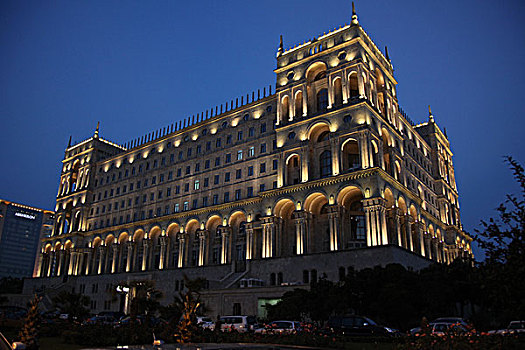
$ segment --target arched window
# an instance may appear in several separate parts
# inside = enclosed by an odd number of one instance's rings
[[[301,117],[303,114],[303,95],[302,91],[299,91],[295,96],[295,117]]]
[[[320,161],[320,176],[321,178],[331,176],[332,174],[332,158],[331,153],[329,150],[325,150],[325,151],[321,153],[319,161]]]
[[[283,276],[282,272],[279,272],[277,278],[277,285],[281,285],[283,282]]]
[[[350,74],[349,83],[349,90],[350,88],[349,95],[350,99],[358,98],[359,97],[358,84],[357,73],[353,72],[354,73]]]
[[[360,167],[360,159],[359,148],[358,144],[356,140],[350,140],[345,143],[342,151],[343,171],[351,170]]]
[[[328,93],[327,89],[321,89],[317,94],[317,110],[320,111],[325,111],[328,107]]]
[[[276,277],[275,273],[271,273],[270,276],[270,285],[273,286],[276,284]]]
[[[300,158],[298,155],[294,155],[288,159],[286,163],[286,181],[287,185],[289,185],[298,184],[301,178],[300,165]]]
[[[334,82],[334,88],[333,86],[334,92],[334,102],[335,106],[341,106],[343,102],[342,87],[341,78],[337,78]]]
[[[289,118],[289,98],[290,97],[286,96],[282,98],[281,113],[282,113],[281,120],[283,121],[287,121]]]

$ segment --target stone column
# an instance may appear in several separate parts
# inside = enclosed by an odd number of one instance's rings
[[[366,97],[365,88],[365,83],[362,74],[362,68],[363,67],[359,66],[357,72],[358,88],[359,92],[359,96],[360,98],[364,98]]]
[[[332,175],[339,175],[340,169],[340,156],[339,143],[339,139],[334,137],[330,139],[331,150],[332,156]]]
[[[303,116],[307,116],[308,112],[307,94],[307,85],[306,83],[302,85],[303,108]]]
[[[159,264],[158,268],[162,270],[163,269],[165,269],[166,255],[167,236],[161,236],[160,238],[159,236],[160,244],[160,255]]]
[[[246,260],[250,260],[254,258],[255,257],[254,244],[254,238],[255,240],[254,234],[253,223],[250,222],[245,224],[246,238]]]
[[[70,275],[74,275],[75,273],[76,262],[78,254],[77,252],[73,251],[72,252],[72,248],[69,252],[70,257],[69,261],[67,274]]]
[[[164,269],[168,268],[170,267],[171,259],[171,253],[172,245],[171,238],[168,236],[166,236],[166,249],[164,263]]]
[[[342,247],[341,233],[340,224],[340,207],[336,204],[328,206],[329,231],[330,233],[329,242],[330,240],[330,250],[335,251],[340,250]]]
[[[408,214],[406,214],[405,217],[406,222],[407,238],[408,241],[407,242],[408,247],[406,248],[408,249],[413,252],[414,252],[414,246],[412,236],[412,232],[413,218]]]
[[[93,248],[89,247],[91,248],[87,248],[86,247],[87,251],[85,258],[86,262],[85,267],[85,275],[89,275],[92,270],[93,251]]]
[[[307,213],[303,210],[294,211],[293,215],[295,223],[296,235],[296,255],[302,255],[307,253],[307,248],[308,244],[307,237]]]
[[[127,252],[126,267],[125,271],[128,272],[132,271],[133,265],[133,255],[134,257],[133,248],[133,242],[129,241],[126,244]]]
[[[62,270],[64,261],[64,250],[60,250],[55,254],[57,255],[58,265],[57,269],[56,270],[56,276],[60,276],[62,274]]]
[[[104,246],[100,245],[97,250],[98,250],[99,258],[98,270],[97,273],[100,274],[104,273],[105,272],[104,269],[105,251]]]
[[[199,245],[198,266],[202,266],[206,264],[206,258],[205,260],[206,254],[206,243],[207,231],[205,230],[201,230],[198,232],[199,244]]]
[[[143,254],[142,265],[141,270],[144,271],[148,268],[147,264],[148,260],[149,244],[149,240],[148,239],[144,239],[143,242]]]
[[[279,156],[278,160],[278,164],[277,171],[278,169],[277,178],[277,187],[279,188],[284,186],[285,169],[286,165],[283,161],[282,157],[282,153],[280,153]]]
[[[185,245],[185,241],[186,239],[184,234],[180,234],[178,239],[179,241],[179,248],[178,263],[178,267],[181,268],[183,267],[184,263],[184,257]]]
[[[385,208],[385,199],[379,197],[362,200],[365,214],[367,229],[367,245],[371,246],[388,244],[388,239],[386,223]]]
[[[348,73],[347,75],[348,72],[343,71],[341,80],[342,88],[342,94],[343,102],[344,104],[348,103],[349,97],[349,91]]]
[[[300,151],[301,156],[300,161],[301,159],[301,182],[307,182],[309,177],[308,170],[308,153],[309,155],[308,149],[308,145],[306,145],[301,147],[301,153]]]
[[[414,222],[415,234],[417,240],[418,238],[419,244],[419,251],[415,253],[421,254],[423,256],[425,256],[424,247],[424,241],[423,234],[421,226],[421,224],[419,221],[415,221],[417,222]]]
[[[263,223],[262,224],[263,229],[262,230],[262,258],[269,258],[273,257],[278,250],[276,246],[277,242],[276,241],[276,217],[272,216],[266,216],[261,219]]]
[[[366,135],[363,133],[359,133],[358,136],[359,146],[361,161],[361,166],[364,170],[370,166],[369,161],[369,152],[367,140]]]
[[[82,270],[83,264],[85,257],[86,254],[84,250],[82,248],[78,253],[77,261],[74,273],[76,275],[82,275],[83,271]]]
[[[393,210],[395,230],[395,234],[397,235],[398,246],[403,247],[403,244],[401,230],[401,224],[400,219],[402,214],[401,213],[399,208],[394,208]]]
[[[219,231],[221,238],[221,264],[227,264],[230,260],[229,252],[230,250],[230,232],[229,227],[225,226],[220,226],[216,229]]]
[[[114,243],[112,245],[112,262],[111,273],[115,273],[118,272],[117,269],[117,264],[118,248],[118,244]]]

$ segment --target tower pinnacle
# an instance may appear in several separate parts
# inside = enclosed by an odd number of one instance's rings
[[[283,49],[283,38],[281,34],[280,37],[280,42],[278,51],[277,56],[283,55],[282,54],[284,50]]]
[[[431,107],[432,106],[428,105],[429,115],[429,122],[434,123],[434,118],[432,114]]]
[[[97,126],[94,134],[94,138],[98,138],[99,136],[99,126],[100,122],[97,122]]]
[[[385,54],[387,61],[389,61],[390,63],[390,59],[388,51],[388,47],[386,45],[385,48]]]
[[[353,1],[352,2],[352,12],[351,25],[357,25],[359,24],[358,19],[355,8],[355,5]]]
[[[70,148],[71,147],[72,135],[70,135],[67,148]]]

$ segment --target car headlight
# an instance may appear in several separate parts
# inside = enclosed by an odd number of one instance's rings
[[[386,327],[384,327],[385,330],[390,333],[394,333],[395,331],[396,330]]]

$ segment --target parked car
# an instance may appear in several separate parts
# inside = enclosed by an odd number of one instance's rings
[[[234,330],[241,332],[246,332],[255,330],[257,327],[257,322],[255,316],[223,316],[220,318],[221,322],[221,331]]]
[[[462,323],[454,322],[429,322],[429,333],[432,335],[443,336],[449,333],[462,334],[466,334],[471,333],[467,326],[463,325]],[[420,336],[422,333],[421,327],[417,327],[410,330],[411,335]]]
[[[84,325],[93,325],[97,324],[98,325],[113,325],[115,324],[117,320],[112,316],[101,316],[97,315],[92,317],[91,317],[86,320],[81,324]]]
[[[507,328],[496,330],[492,330],[487,333],[489,334],[496,334],[503,335],[519,333],[525,333],[525,321],[511,321],[507,327]]]
[[[464,318],[456,317],[441,317],[429,322],[432,323],[443,323],[456,324],[460,324],[466,327],[468,327],[468,322],[463,319]]]
[[[211,318],[210,317],[202,316],[197,316],[197,323],[200,327],[204,329],[208,329],[212,331],[215,329],[215,324]]]
[[[337,316],[331,317],[328,321],[328,331],[337,334],[351,336],[398,336],[400,335],[399,331],[391,328],[379,325],[372,320],[366,317],[354,315],[348,316]]]
[[[294,321],[274,321],[264,326],[266,327],[256,329],[254,333],[267,334],[295,334],[303,330],[302,329],[300,322]]]

